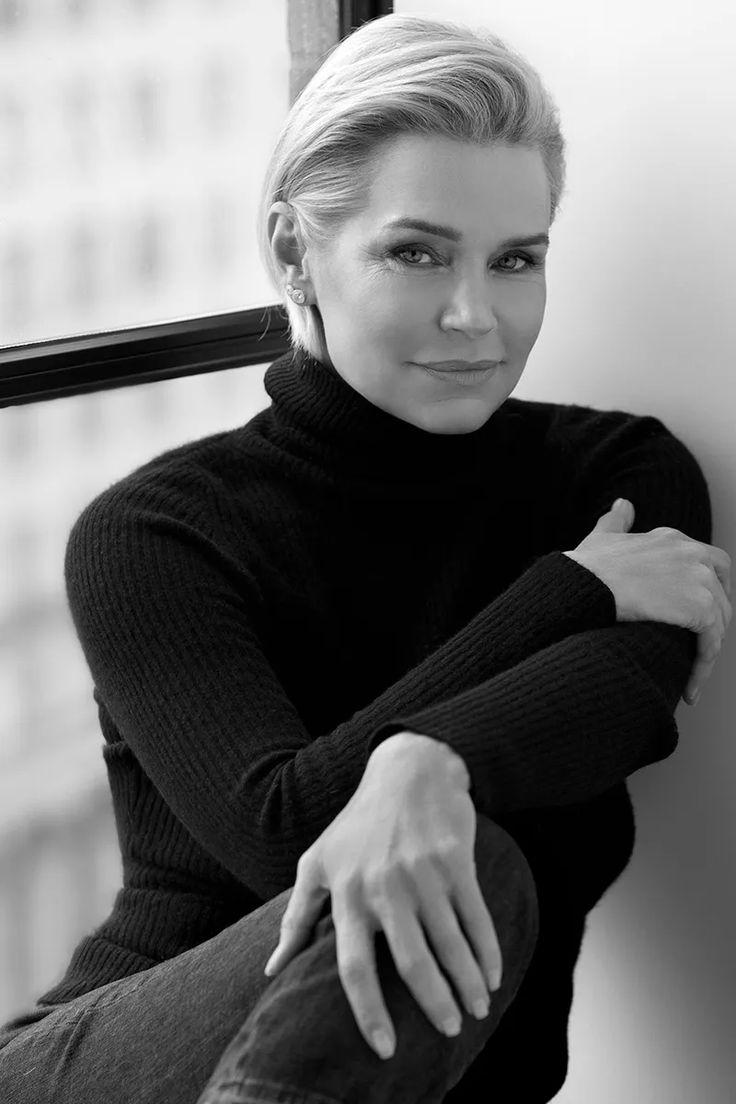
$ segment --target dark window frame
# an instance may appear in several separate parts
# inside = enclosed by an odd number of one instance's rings
[[[0,347],[0,408],[160,380],[270,362],[289,350],[288,323],[282,305],[273,303],[245,310],[185,319],[178,321]],[[393,11],[393,0],[339,0],[339,38],[343,38],[364,23]]]

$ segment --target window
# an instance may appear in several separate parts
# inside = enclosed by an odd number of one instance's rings
[[[99,491],[167,448],[244,423],[268,402],[262,385],[265,366],[287,349],[285,322],[255,253],[255,206],[263,167],[290,103],[326,48],[354,26],[392,9],[390,4],[325,0],[271,0],[263,5],[232,0],[47,0],[42,5],[0,0],[0,496],[0,1018],[5,1021],[59,979],[80,936],[104,918],[120,885],[120,863],[90,677],[67,608],[62,570],[66,541],[76,516]]]
[[[289,106],[290,59],[287,0],[258,5],[222,0],[215,9],[201,1],[92,5],[87,0],[70,0],[50,6],[0,41],[0,198],[5,216],[0,224],[0,264],[6,276],[0,285],[0,346],[156,323],[170,319],[248,309],[271,301],[274,295],[256,258],[255,215],[259,177],[253,166],[264,165]],[[238,248],[222,250],[222,223],[227,218],[227,236]]]

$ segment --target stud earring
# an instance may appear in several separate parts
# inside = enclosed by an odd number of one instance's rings
[[[294,288],[293,284],[287,284],[286,287],[287,294],[299,305],[303,305],[305,302],[305,294],[303,290]]]

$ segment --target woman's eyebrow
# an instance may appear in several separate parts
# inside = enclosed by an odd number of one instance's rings
[[[419,230],[437,236],[441,236],[457,242],[462,241],[462,234],[453,228],[435,224],[424,220],[407,217],[403,217],[392,220],[386,224],[384,228],[406,228]],[[503,250],[511,247],[544,243],[548,245],[550,240],[547,233],[542,232],[532,235],[509,238],[499,244],[498,249]]]

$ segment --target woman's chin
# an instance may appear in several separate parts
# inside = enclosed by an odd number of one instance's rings
[[[412,419],[414,425],[433,433],[452,435],[472,433],[481,428],[491,416],[495,408],[487,401],[476,397],[457,401],[451,404],[447,403],[435,406],[427,411],[423,411],[420,419]]]

